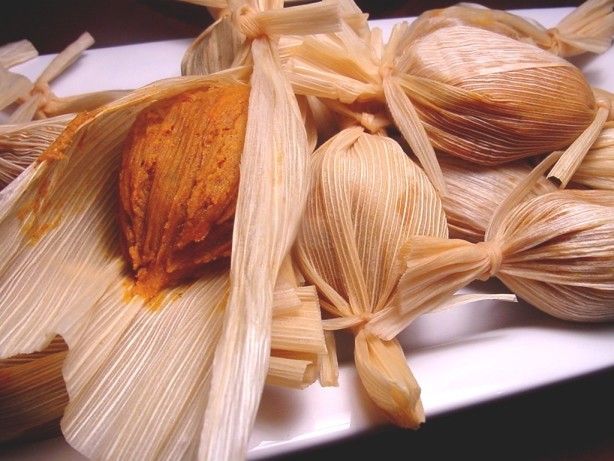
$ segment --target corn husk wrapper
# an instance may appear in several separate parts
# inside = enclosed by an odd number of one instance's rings
[[[17,41],[5,44],[0,46],[0,65],[6,68],[10,68],[14,66],[25,62],[38,56],[39,55],[38,51],[30,41],[26,39],[22,39]]]
[[[581,186],[600,190],[614,190],[614,122],[607,122],[601,132],[599,136],[578,167],[571,179],[571,184],[575,186]]]
[[[338,27],[339,19],[336,9],[325,1],[314,5],[324,12],[313,21],[313,5],[283,8],[283,1],[241,2],[228,2],[232,18],[239,29],[247,38],[253,66],[249,112],[255,116],[249,117],[241,168],[241,178],[236,210],[230,273],[231,285],[224,327],[215,359],[210,392],[217,397],[209,402],[206,409],[199,453],[200,459],[239,459],[244,457],[265,382],[271,344],[272,293],[282,263],[294,240],[307,195],[308,185],[307,168],[310,144],[297,99],[282,70],[279,58],[276,36],[287,33],[298,34],[326,32]]]
[[[474,281],[497,277],[516,295],[551,316],[572,322],[606,322],[614,320],[614,313],[611,302],[614,288],[614,263],[612,259],[614,240],[612,194],[608,191],[574,190],[559,190],[524,200],[534,183],[558,157],[554,153],[539,164],[508,196],[495,212],[485,235],[485,241],[474,244],[461,239],[445,239],[425,237],[412,237],[403,250],[407,268],[399,283],[400,310],[387,312],[369,322],[372,332],[387,337],[398,333],[391,326],[391,319],[412,319],[416,311],[427,309]]]
[[[370,397],[395,424],[416,429],[424,419],[419,386],[409,368],[403,351],[395,339],[385,341],[365,331],[364,326],[374,314],[388,305],[394,297],[396,285],[402,269],[396,258],[404,241],[412,235],[447,235],[446,221],[439,198],[423,171],[407,157],[397,142],[385,136],[366,133],[364,127],[354,126],[341,131],[317,150],[311,161],[312,181],[310,197],[295,249],[297,262],[307,280],[319,289],[322,305],[333,317],[324,323],[331,329],[350,328],[355,334],[355,360],[358,373]]]
[[[306,19],[311,24],[313,33],[330,31],[338,29],[338,21],[330,21],[330,17],[338,17],[339,11],[337,4],[329,1],[312,3],[280,9],[255,8],[253,4],[257,2],[225,1],[219,2],[206,0],[189,2],[206,6],[219,8],[221,4],[225,4],[215,21],[192,42],[184,54],[181,65],[182,75],[203,75],[251,63],[251,37],[262,35],[272,36],[277,35],[285,36],[304,33]]]
[[[444,194],[445,183],[432,145],[413,105],[405,95],[405,91],[394,76],[397,56],[404,44],[394,39],[384,45],[380,28],[374,28],[368,31],[357,31],[347,22],[343,22],[341,32],[305,37],[299,43],[289,44],[283,49],[284,67],[287,71],[295,92],[319,98],[333,110],[334,106],[325,101],[338,101],[337,107],[344,105],[371,103],[383,104],[387,107],[389,124],[397,126],[436,188]]]
[[[518,160],[494,167],[484,166],[470,163],[460,158],[448,155],[440,154],[438,157],[446,182],[448,193],[442,200],[448,223],[450,237],[463,239],[475,243],[483,241],[485,233],[497,207],[511,192],[518,185],[531,173],[533,166],[527,160]],[[527,198],[549,192],[557,191],[557,185],[541,176],[536,182],[534,188],[527,194]]]
[[[608,117],[609,109],[599,102],[581,71],[567,61],[535,47],[486,30],[464,26],[452,26],[433,31],[413,43],[399,59],[395,79],[403,87],[418,113],[434,146],[441,151],[484,165],[496,165],[556,150],[567,150],[549,175],[565,186]],[[406,37],[401,25],[398,29],[400,44]]]
[[[15,125],[0,125],[0,190],[8,184],[38,158],[41,153],[55,140],[73,118],[73,113],[41,120]]]
[[[78,115],[48,150],[0,193],[0,232],[6,244],[0,249],[3,259],[0,282],[0,355],[6,357],[42,350],[58,334],[62,335],[70,349],[63,369],[70,402],[62,422],[63,433],[70,444],[88,457],[98,459],[169,459],[194,458],[198,451],[210,384],[213,357],[222,329],[224,313],[229,294],[228,270],[214,269],[193,285],[176,288],[155,301],[155,310],[139,298],[127,299],[125,284],[129,283],[120,251],[115,217],[118,158],[123,140],[135,115],[150,102],[205,84],[222,84],[227,81],[246,81],[245,69],[228,76],[180,78],[157,82],[98,110]],[[295,347],[303,362],[307,353]],[[313,380],[313,373],[306,372],[304,380]],[[317,305],[312,296],[307,295],[311,306]]]
[[[21,90],[17,98],[13,98],[11,102],[17,101],[19,105],[12,113],[9,119],[9,123],[14,124],[24,123],[32,120],[79,112],[96,108],[121,97],[127,94],[131,90],[112,90],[89,93],[61,98],[57,97],[50,89],[50,85],[53,80],[79,59],[83,52],[94,43],[94,39],[89,33],[85,32],[57,55],[56,55],[35,81],[31,82],[26,78],[30,85],[25,91]]]
[[[4,109],[21,97],[28,93],[32,88],[33,84],[24,75],[9,71],[10,68],[34,58],[38,56],[38,52],[31,42],[27,40],[21,40],[0,46],[0,110]]]
[[[40,352],[15,356],[7,359],[0,360],[0,425],[3,429],[0,435],[0,443],[32,441],[60,435],[59,423],[68,402],[68,398],[61,370],[67,351],[67,346],[60,335],[55,337],[46,349]]]
[[[3,431],[0,437],[0,443],[30,441],[61,435],[60,421],[69,402],[69,398],[64,381],[62,369],[69,347],[58,334],[44,350],[28,354],[23,354],[0,360],[0,421]],[[319,369],[328,353],[321,323],[320,309],[315,287],[297,286],[299,280],[286,269],[278,281],[274,296],[271,360],[267,376],[267,384],[302,389],[313,383],[319,376]],[[336,362],[327,364],[336,367]]]
[[[568,14],[554,27],[547,28],[535,21],[510,12],[494,9],[471,3],[461,3],[446,8],[427,10],[411,23],[412,35],[414,39],[427,34],[436,29],[456,25],[465,25],[489,30],[526,43],[532,44],[559,56],[570,57],[585,53],[604,53],[611,45],[614,34],[614,14],[612,10],[614,4],[613,0],[587,0]]]
[[[19,99],[19,98],[24,96],[32,89],[33,85],[31,81],[26,77],[20,74],[8,70],[4,66],[0,65],[0,110],[4,110]]]

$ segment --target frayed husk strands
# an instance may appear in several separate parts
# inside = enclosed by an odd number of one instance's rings
[[[403,427],[418,428],[424,419],[419,386],[408,367],[404,353],[395,339],[385,341],[365,331],[371,317],[392,302],[402,269],[397,260],[400,247],[412,235],[447,236],[447,226],[439,197],[424,173],[405,153],[395,141],[385,136],[367,133],[363,127],[351,126],[341,131],[314,152],[311,163],[312,185],[308,203],[294,251],[297,264],[307,280],[318,288],[322,305],[333,317],[323,322],[329,330],[348,328],[355,333],[355,361],[358,373],[370,397],[394,423]]]
[[[302,5],[276,9],[266,7],[267,2],[251,2],[243,1],[235,2],[200,0],[190,2],[211,7],[219,8],[221,4],[226,4],[219,12],[215,21],[192,42],[184,54],[181,65],[182,75],[204,75],[251,63],[251,39],[257,36],[269,36],[269,37],[324,33],[339,29],[339,8],[335,2],[326,1],[309,3]]]
[[[518,160],[494,167],[473,164],[460,158],[439,153],[438,159],[442,169],[446,183],[448,194],[442,200],[449,228],[450,237],[463,239],[475,243],[483,241],[485,233],[496,209],[511,192],[517,186],[530,174],[533,168],[532,164],[526,160]],[[557,185],[542,176],[536,182],[527,198],[557,190]]]
[[[440,28],[456,25],[465,25],[492,31],[509,37],[519,41],[531,44],[562,57],[570,57],[585,53],[602,53],[608,50],[611,45],[614,34],[614,15],[612,11],[614,0],[587,0],[568,14],[555,27],[547,28],[537,22],[507,11],[492,9],[476,4],[464,3],[440,9],[429,10],[421,14],[411,25],[411,36],[416,39]]]
[[[464,26],[453,26],[436,30],[413,42],[397,62],[395,78],[404,89],[419,115],[434,146],[441,151],[484,165],[497,165],[518,159],[563,149],[570,149],[562,159],[567,164],[552,175],[565,185],[573,171],[571,164],[584,155],[605,121],[609,110],[600,105],[581,71],[567,61],[535,47],[486,30]]]

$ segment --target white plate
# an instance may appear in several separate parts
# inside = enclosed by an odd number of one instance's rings
[[[556,320],[523,303],[481,302],[423,316],[400,336],[412,369],[423,390],[422,396],[427,418],[453,410],[558,382],[614,366],[614,325],[576,325]],[[265,389],[259,414],[251,437],[249,459],[261,459],[344,438],[387,423],[364,394],[353,366],[351,355],[351,338],[342,334],[339,347],[346,345],[347,356],[341,366],[338,388],[323,388],[316,384],[303,391],[273,388]],[[52,89],[61,96],[103,89],[132,89],[159,79],[178,75],[181,58],[190,40],[175,40],[102,49],[88,50],[82,58],[52,84]],[[59,437],[0,452],[0,461],[24,461],[36,459],[74,461],[86,459]],[[614,92],[614,77],[606,71],[614,60],[614,49],[599,57],[585,57],[577,61],[593,85]],[[548,27],[554,26],[571,8],[518,10],[517,13],[533,18]],[[13,69],[35,79],[52,56],[43,56]],[[386,33],[400,19],[371,22]]]

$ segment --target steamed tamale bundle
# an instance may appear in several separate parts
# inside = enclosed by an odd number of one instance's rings
[[[527,19],[512,12],[493,9],[470,3],[461,3],[446,8],[427,10],[411,23],[412,35],[414,39],[427,34],[436,29],[453,25],[465,25],[490,30],[520,41],[532,44],[562,57],[570,57],[585,53],[603,53],[609,49],[614,35],[614,14],[612,10],[614,4],[613,0],[587,0],[568,14],[553,27],[547,28],[535,21]]]
[[[561,161],[581,158],[595,138],[609,114],[609,108],[603,107],[580,70],[565,60],[535,47],[487,30],[464,26],[452,26],[434,30],[412,43],[398,60],[396,79],[405,90],[425,127],[434,146],[441,151],[484,165],[496,165],[518,159],[570,148]],[[571,166],[552,173],[561,183],[566,184],[574,170]],[[584,142],[579,146],[576,142],[581,136]]]
[[[578,322],[608,322],[614,320],[613,298],[614,294],[614,263],[612,259],[614,240],[614,196],[609,191],[577,190],[568,189],[547,193],[522,201],[509,208],[507,212],[495,214],[483,242],[473,243],[460,239],[446,239],[427,237],[413,237],[407,241],[403,251],[407,269],[399,283],[400,309],[385,311],[369,325],[373,332],[385,338],[397,335],[399,330],[393,327],[389,319],[396,319],[400,324],[414,320],[414,310],[425,309],[476,280],[484,280],[495,277],[501,281],[516,295],[549,315],[564,320]]]
[[[370,318],[393,301],[401,267],[397,263],[398,250],[411,235],[447,236],[446,221],[439,197],[421,169],[407,156],[396,142],[384,135],[370,134],[361,126],[351,126],[341,131],[318,149],[311,159],[312,184],[306,211],[304,215],[295,250],[297,262],[307,280],[319,289],[322,307],[334,317],[327,322],[330,329],[350,328],[355,336],[355,360],[358,373],[369,395],[391,420],[403,427],[417,428],[424,419],[419,387],[407,365],[403,351],[396,340],[383,341],[365,330]]]
[[[217,346],[228,295],[228,274],[223,264],[212,268],[196,282],[171,287],[155,299],[148,301],[139,296],[130,296],[133,279],[121,255],[116,221],[119,160],[129,129],[139,113],[157,100],[180,97],[186,90],[229,84],[236,80],[231,77],[198,77],[159,82],[95,111],[80,114],[33,166],[3,190],[0,229],[8,244],[2,246],[4,261],[1,296],[2,355],[6,357],[42,349],[54,334],[61,334],[70,348],[63,368],[70,402],[62,422],[63,434],[74,447],[89,457],[167,457],[171,459],[197,448],[210,383],[213,352]],[[290,348],[287,331],[273,343],[276,351],[290,350],[295,352],[277,353],[273,365],[282,361],[288,367],[272,376],[274,382],[304,387],[318,376],[313,370],[319,366],[319,355],[325,351],[321,328],[313,313],[319,314],[319,306],[313,292],[293,294],[285,288],[291,304],[311,306],[308,348],[300,352],[305,335],[293,338],[300,341]],[[285,308],[284,325],[297,331],[289,320],[304,317],[309,310]],[[101,402],[114,402],[124,409],[121,413],[93,410]],[[96,422],[86,416],[94,411],[110,432],[98,431]],[[288,363],[302,363],[303,375],[290,375]],[[175,437],[176,431],[191,435],[189,445]],[[111,428],[121,428],[127,420],[134,430],[126,434]],[[146,448],[137,440],[147,440]],[[32,282],[40,289],[30,290]],[[135,400],[135,393],[143,397]]]

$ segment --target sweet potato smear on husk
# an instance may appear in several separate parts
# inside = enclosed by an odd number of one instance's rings
[[[120,208],[119,215],[124,252],[130,261],[136,278],[135,293],[150,299],[165,288],[198,274],[202,266],[216,259],[230,255],[233,222],[239,178],[239,165],[245,134],[249,86],[237,84],[214,86],[193,90],[153,103],[138,115],[125,142],[122,158],[119,185]]]

